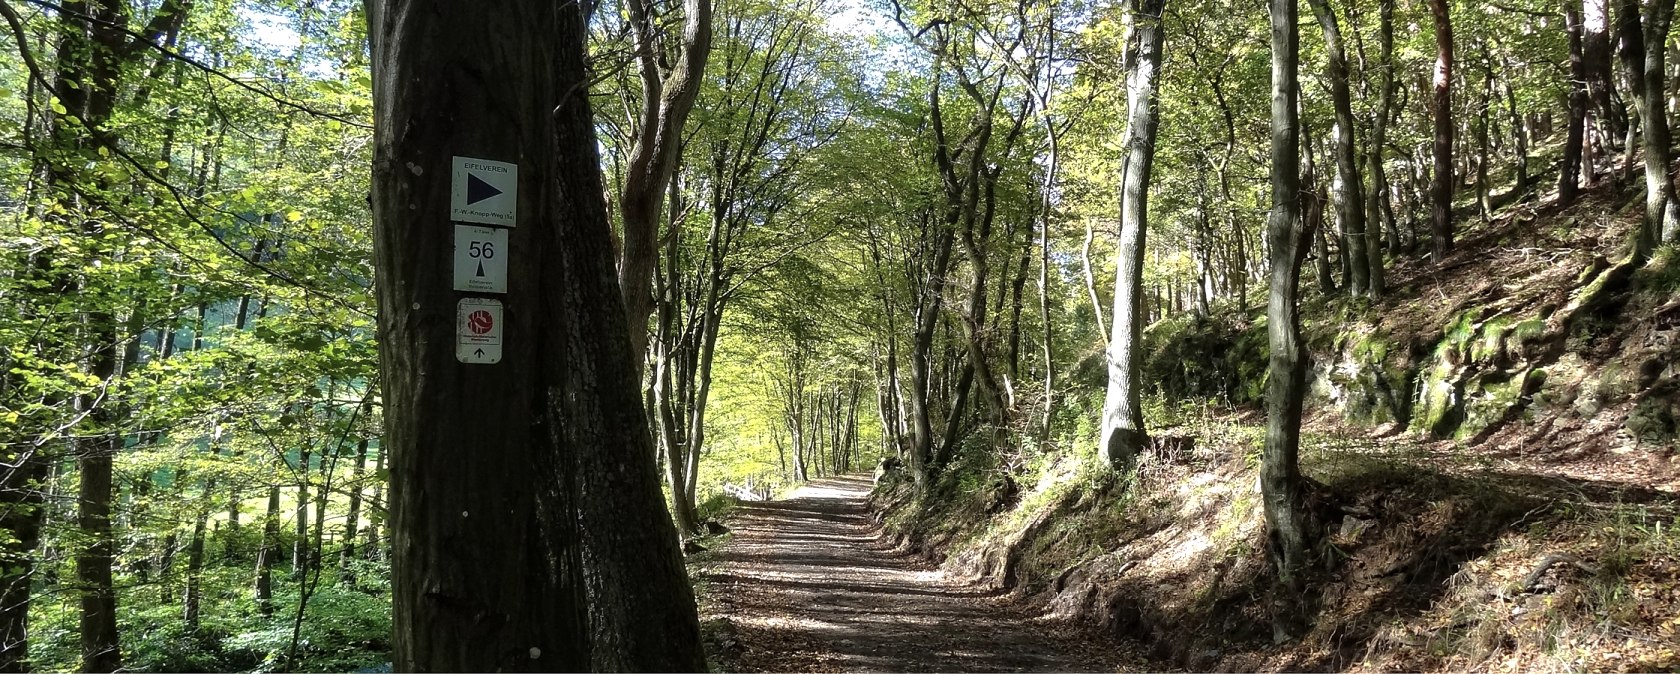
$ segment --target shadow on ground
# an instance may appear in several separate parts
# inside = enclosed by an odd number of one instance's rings
[[[716,552],[703,578],[709,585],[708,619],[727,621],[733,642],[725,664],[741,671],[1115,671],[1130,659],[1119,643],[1105,643],[1067,625],[1036,619],[1034,612],[985,588],[957,583],[910,552],[892,547],[869,517],[866,501],[871,482],[861,476],[814,481],[787,500],[742,505],[731,520],[732,538]]]

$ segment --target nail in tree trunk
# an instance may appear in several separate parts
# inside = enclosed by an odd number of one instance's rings
[[[1128,120],[1124,147],[1128,152],[1122,176],[1122,218],[1119,234],[1116,285],[1112,311],[1112,329],[1107,352],[1108,379],[1099,446],[1103,458],[1113,470],[1129,470],[1148,441],[1142,415],[1141,336],[1145,319],[1142,303],[1144,253],[1146,245],[1148,195],[1159,120],[1157,81],[1164,46],[1162,16],[1165,0],[1130,0],[1127,19],[1132,23],[1128,81]]]
[[[1448,0],[1428,0],[1434,23],[1437,52],[1433,83],[1434,87],[1433,111],[1434,117],[1434,169],[1431,186],[1432,227],[1432,258],[1438,264],[1454,246],[1454,229],[1452,206],[1455,182],[1452,157],[1454,126],[1451,105],[1454,62],[1454,41]]]
[[[1271,160],[1272,205],[1267,230],[1271,268],[1268,313],[1269,366],[1268,371],[1268,422],[1260,469],[1263,508],[1267,527],[1267,552],[1279,579],[1273,601],[1275,628],[1282,636],[1295,636],[1302,612],[1299,599],[1307,559],[1308,535],[1303,509],[1303,486],[1298,464],[1300,425],[1305,386],[1305,353],[1300,337],[1298,310],[1300,268],[1304,257],[1307,232],[1300,214],[1299,176],[1299,129],[1297,116],[1299,40],[1296,0],[1270,0],[1272,41]]]

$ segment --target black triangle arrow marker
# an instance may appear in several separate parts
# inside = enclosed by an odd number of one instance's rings
[[[481,277],[485,276],[485,274],[482,262],[479,262],[477,268],[476,276]]]
[[[471,173],[467,173],[467,204],[471,205],[502,194],[502,190]]]
[[[483,348],[477,348],[474,353],[476,357],[481,357],[485,356]]]

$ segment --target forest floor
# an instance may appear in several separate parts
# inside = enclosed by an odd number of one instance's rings
[[[1064,622],[1043,619],[1041,612],[999,591],[958,582],[911,550],[895,548],[872,518],[867,503],[871,483],[865,476],[815,480],[782,500],[740,504],[728,522],[733,531],[728,541],[701,560],[702,615],[712,650],[724,671],[1116,671],[1142,660],[1123,645]]]

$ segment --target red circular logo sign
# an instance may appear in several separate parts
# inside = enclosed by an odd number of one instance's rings
[[[483,310],[476,310],[471,313],[468,318],[468,327],[474,334],[481,335],[490,332],[493,327],[493,318],[490,312]]]

